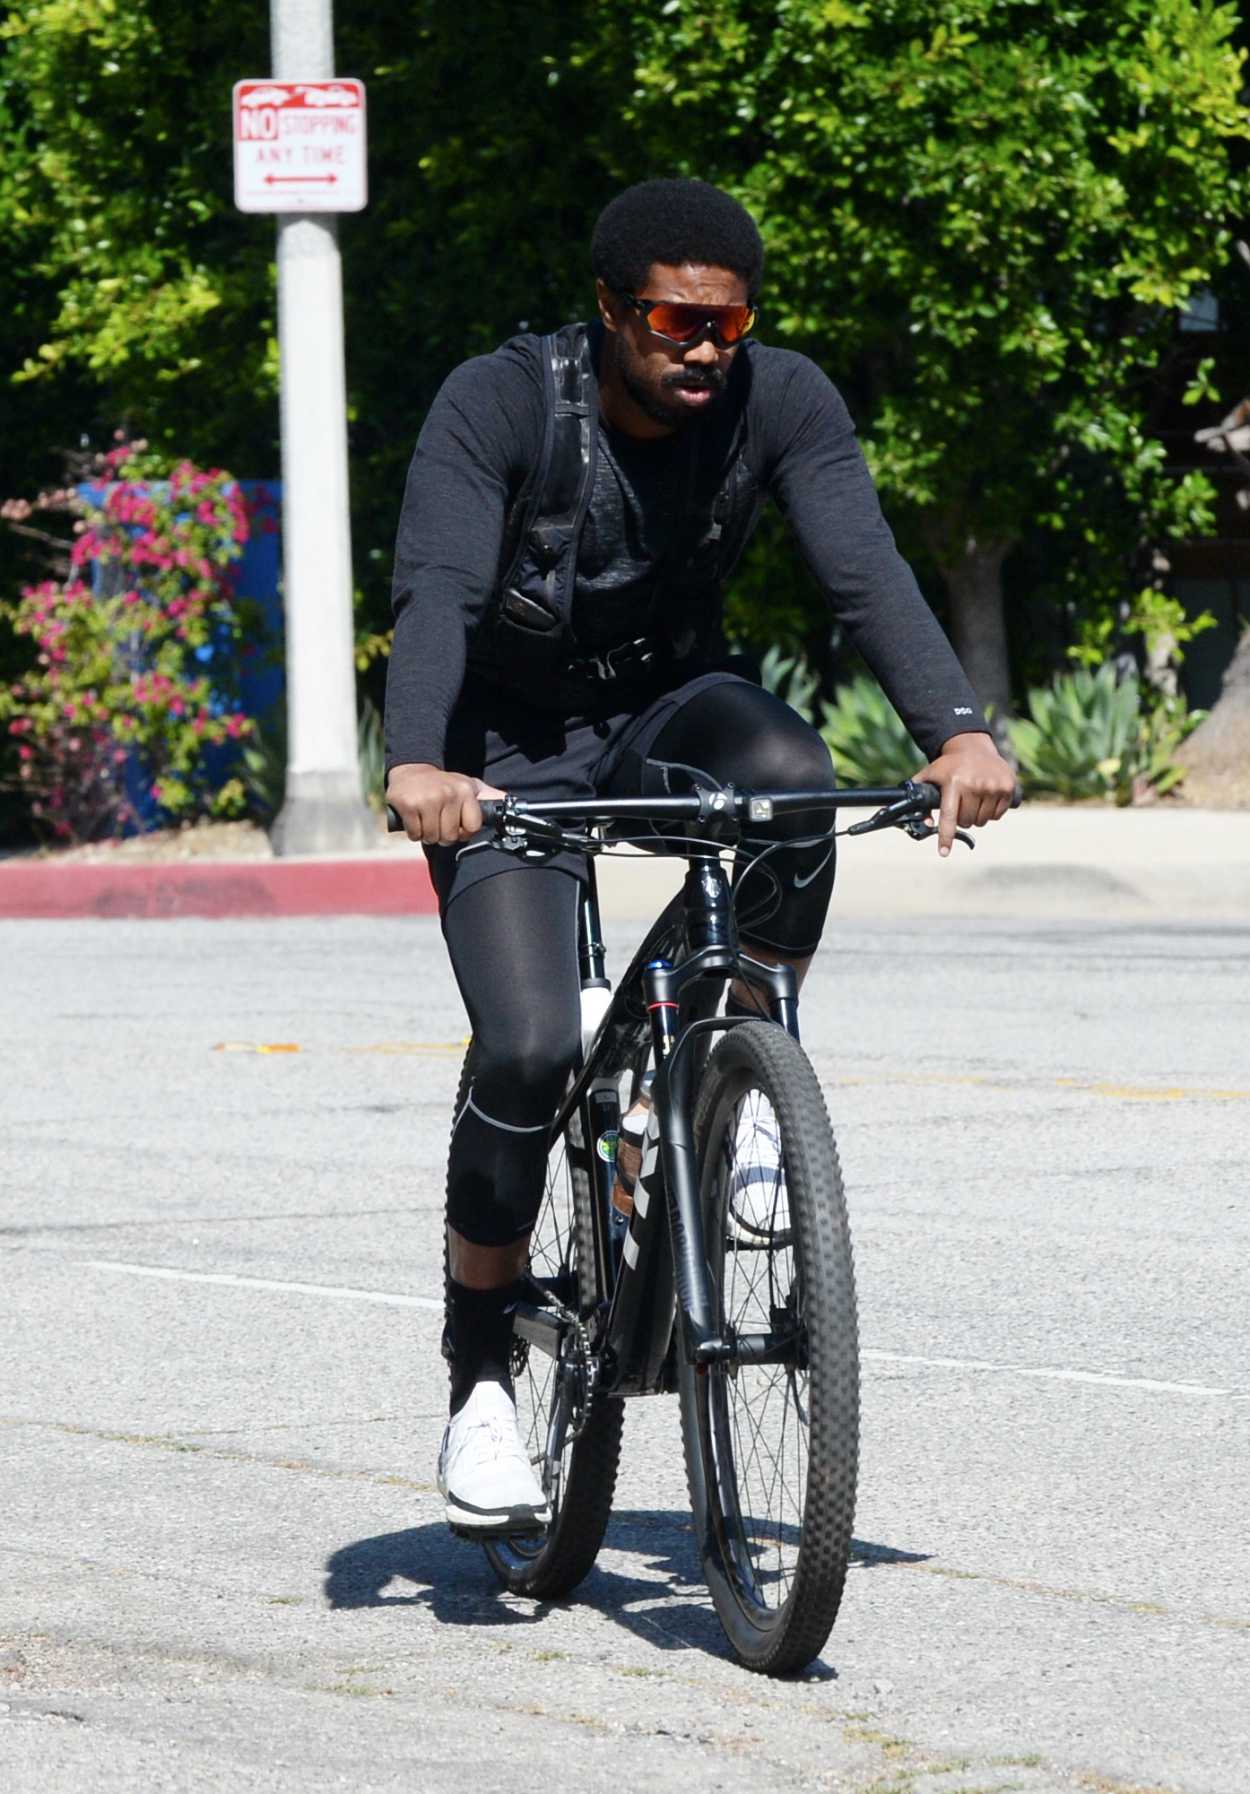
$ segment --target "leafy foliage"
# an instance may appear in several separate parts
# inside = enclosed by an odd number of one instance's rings
[[[1189,0],[874,0],[874,4],[704,0],[632,11],[638,70],[626,114],[673,166],[729,184],[761,218],[770,258],[767,327],[844,380],[867,416],[866,448],[892,515],[953,582],[963,561],[1041,525],[1063,533],[1074,580],[1063,590],[1076,629],[1119,619],[1118,606],[1141,586],[1148,545],[1210,527],[1211,485],[1198,475],[1174,482],[1151,430],[1151,410],[1170,371],[1176,311],[1222,262],[1246,193],[1232,153],[1248,140],[1234,7]]]
[[[1176,754],[1187,735],[1202,721],[1205,711],[1188,712],[1182,699],[1168,699],[1147,706],[1136,674],[1119,675],[1110,661],[1094,670],[1082,668],[1056,679],[1050,688],[1030,692],[1028,719],[1015,720],[1007,726],[1026,792],[1072,799],[1101,798],[1121,806],[1168,792],[1185,776]]]
[[[977,542],[1053,534],[1030,598],[1059,618],[1058,644],[1101,656],[1154,601],[1153,544],[1208,527],[1209,486],[1168,476],[1153,436],[1160,390],[1175,377],[1175,310],[1226,263],[1230,222],[1245,213],[1245,125],[1235,8],[1202,0],[1062,0],[621,0],[533,0],[520,39],[509,0],[379,0],[338,14],[338,66],[368,82],[372,200],[366,213],[343,220],[354,540],[364,633],[385,630],[390,551],[407,458],[426,406],[450,366],[522,328],[549,328],[588,307],[587,237],[597,209],[621,184],[658,172],[693,172],[735,190],[761,219],[771,257],[762,334],[812,354],[845,388],[866,428],[866,445],[907,550],[950,572]],[[224,146],[230,82],[268,66],[266,10],[229,0],[200,11],[143,0],[14,0],[0,25],[0,299],[10,386],[0,413],[0,491],[54,477],[63,445],[131,420],[163,450],[261,475],[277,471],[276,338],[271,222],[234,213]],[[776,640],[817,653],[811,592],[771,529],[746,561],[730,609],[734,634],[761,649]],[[17,585],[12,541],[0,577]]]
[[[243,808],[243,787],[209,752],[245,738],[253,725],[237,708],[237,648],[248,617],[232,591],[231,569],[250,533],[245,500],[230,475],[181,462],[172,467],[125,444],[103,457],[97,494],[87,501],[66,490],[4,506],[10,521],[39,511],[77,514],[66,575],[26,586],[18,603],[0,609],[34,651],[33,663],[0,694],[0,712],[13,765],[9,779],[27,800],[32,818],[61,842],[75,842],[121,832],[151,808],[169,819],[236,814]]]
[[[822,735],[829,747],[839,777],[849,784],[888,785],[912,777],[927,758],[917,748],[901,719],[874,679],[863,673],[837,691],[834,702],[823,705]]]

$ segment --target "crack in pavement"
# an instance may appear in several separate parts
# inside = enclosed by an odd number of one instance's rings
[[[248,1467],[278,1469],[327,1479],[368,1483],[380,1487],[397,1487],[424,1494],[435,1493],[435,1485],[376,1470],[360,1470],[324,1465],[305,1459],[285,1459],[234,1449],[202,1445],[174,1435],[144,1435],[65,1422],[41,1421],[23,1417],[0,1415],[0,1427],[25,1428],[173,1454],[181,1454]],[[1124,1613],[1229,1631],[1250,1633],[1250,1618],[1197,1612],[1100,1590],[1067,1587],[990,1571],[978,1571],[901,1557],[871,1559],[883,1568],[897,1568],[939,1577],[950,1581],[976,1583],[1047,1599],[1109,1608]]]
[[[0,1426],[14,1429],[29,1428],[70,1437],[90,1438],[99,1442],[145,1448],[169,1454],[189,1455],[243,1466],[285,1470],[327,1479],[362,1482],[381,1487],[396,1487],[420,1493],[435,1493],[435,1483],[414,1480],[392,1473],[319,1464],[306,1459],[284,1458],[218,1446],[203,1445],[187,1438],[169,1434],[141,1434],[65,1422],[41,1421],[19,1416],[0,1415]]]
[[[153,1216],[125,1220],[93,1223],[85,1222],[60,1224],[46,1223],[0,1226],[0,1238],[42,1236],[158,1228],[202,1227],[206,1228],[226,1225],[280,1223],[310,1220],[355,1220],[380,1216],[425,1214],[433,1204],[408,1204],[363,1209],[274,1212],[255,1214],[169,1217]]]
[[[808,1734],[809,1749],[827,1761],[830,1731],[838,1735],[851,1759],[818,1771],[795,1752],[787,1731],[728,1731],[714,1722],[724,1711],[724,1691],[714,1679],[664,1670],[642,1672],[667,1690],[687,1689],[706,1711],[671,1713],[664,1708],[629,1718],[586,1710],[583,1701],[557,1703],[539,1687],[529,1697],[476,1695],[479,1711],[588,1731],[605,1738],[664,1739],[770,1770],[800,1788],[856,1789],[869,1794],[909,1794],[924,1777],[1026,1771],[1025,1786],[1050,1794],[1062,1784],[1107,1794],[1164,1794],[1164,1790],[1129,1790],[1085,1772],[1063,1772],[1038,1753],[952,1753],[948,1747],[931,1748],[864,1723],[871,1715],[848,1708],[830,1710],[826,1682],[811,1696],[802,1681],[761,1690],[735,1687],[734,1708],[782,1715],[820,1729]],[[457,1717],[463,1714],[463,1684],[427,1685],[413,1677],[439,1659],[443,1645],[388,1654],[386,1662],[341,1659],[326,1666],[325,1679],[309,1680],[293,1660],[270,1653],[251,1655],[202,1647],[194,1650],[56,1632],[39,1634],[39,1642],[86,1661],[96,1652],[123,1681],[130,1696],[146,1687],[155,1695],[191,1675],[198,1696],[202,1680],[224,1689],[234,1678],[258,1680],[286,1694],[417,1702],[427,1712],[432,1704]],[[135,1734],[128,1705],[120,1708],[112,1688],[72,1688],[75,1664],[55,1664],[57,1687],[40,1695],[25,1691],[0,1704],[0,1716],[62,1719],[91,1725],[102,1733]],[[518,1660],[533,1671],[547,1665],[558,1679],[600,1668],[597,1660],[566,1652],[549,1653],[507,1640],[475,1639],[466,1652]],[[618,1677],[640,1673],[634,1665],[608,1671]],[[942,1781],[951,1794],[968,1784]]]

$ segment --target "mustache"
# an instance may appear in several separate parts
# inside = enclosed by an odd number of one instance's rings
[[[725,385],[725,376],[718,367],[677,369],[662,378],[662,386],[699,390],[719,391]]]

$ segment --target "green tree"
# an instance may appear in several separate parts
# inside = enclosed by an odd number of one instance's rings
[[[767,327],[845,380],[865,424],[866,447],[890,514],[942,572],[955,642],[982,698],[1006,712],[1011,696],[1003,586],[1004,560],[1037,524],[1073,534],[1096,600],[1129,583],[1135,549],[1207,526],[1211,488],[1202,478],[1171,479],[1150,429],[1181,306],[1223,260],[1246,190],[1233,150],[1250,136],[1240,97],[1243,54],[1231,46],[1237,9],[1202,0],[851,0],[670,0],[663,7],[635,6],[629,22],[636,72],[625,116],[651,145],[658,163],[729,184],[760,218],[770,253]]]
[[[338,66],[368,83],[372,198],[366,213],[343,219],[355,556],[366,628],[384,627],[391,545],[406,461],[429,398],[452,364],[526,325],[545,329],[587,308],[589,224],[618,185],[659,172],[692,172],[732,187],[762,219],[771,257],[763,334],[808,351],[846,387],[904,546],[943,569],[954,635],[985,697],[1007,703],[1001,567],[1015,543],[1068,568],[1027,630],[1034,640],[1058,608],[1079,608],[1095,646],[1116,598],[1147,582],[1150,542],[1203,524],[1205,485],[1167,479],[1151,426],[1180,304],[1227,257],[1228,220],[1245,198],[1233,163],[1246,138],[1233,8],[1190,0],[640,0],[607,9],[583,0],[477,0],[378,0],[368,8],[338,8]],[[269,66],[266,10],[226,0],[205,11],[156,0],[12,0],[0,32],[0,282],[8,386],[0,413],[0,497],[56,478],[56,450],[127,423],[164,451],[267,476],[278,464],[272,222],[233,211],[228,147],[230,84]],[[792,635],[802,627],[803,583],[777,566],[772,538],[742,588]],[[1053,557],[1035,546],[1038,529],[1056,531]]]
[[[96,400],[82,424],[89,428],[105,408],[114,424],[155,412],[165,433],[224,459],[255,446],[254,393],[273,393],[272,280],[265,254],[249,254],[249,227],[232,209],[229,155],[229,89],[232,73],[267,64],[267,24],[256,8],[158,6],[151,0],[19,0],[0,27],[0,128],[4,132],[0,227],[10,274],[30,297],[26,329],[7,345],[11,391],[32,390],[45,404],[65,372],[94,389]]]
[[[234,211],[230,159],[230,90],[234,80],[269,68],[267,9],[225,0],[207,10],[156,0],[15,0],[0,28],[0,291],[6,300],[0,497],[57,478],[57,450],[88,434],[101,444],[123,423],[163,450],[263,477],[278,471],[274,221]],[[580,75],[570,68],[570,46],[592,15],[583,0],[538,0],[526,13],[523,45],[509,0],[482,0],[471,10],[444,0],[380,0],[366,9],[337,8],[337,67],[367,81],[372,199],[364,214],[342,218],[355,559],[369,628],[386,624],[390,554],[407,461],[428,402],[452,365],[526,326],[549,328],[585,306],[588,225],[616,178],[591,147],[620,75],[592,57]]]

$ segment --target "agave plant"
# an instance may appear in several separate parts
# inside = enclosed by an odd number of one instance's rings
[[[384,805],[385,767],[385,750],[383,720],[376,706],[366,697],[362,702],[358,718],[358,756],[360,768],[362,792],[368,805],[380,813]]]
[[[281,808],[284,795],[287,752],[285,702],[281,700],[260,719],[241,751],[241,772],[252,812],[264,822],[271,820]]]
[[[277,815],[284,801],[287,751],[286,706],[281,701],[262,719],[241,751],[242,775],[253,812],[267,822]],[[357,735],[362,794],[372,808],[380,812],[383,804],[384,770],[385,755],[382,718],[370,699],[365,698],[359,711]]]
[[[1176,751],[1206,713],[1187,710],[1183,699],[1165,699],[1150,707],[1144,704],[1141,686],[1135,672],[1119,673],[1111,661],[1093,670],[1083,668],[1056,678],[1050,687],[1029,692],[1029,718],[1007,722],[1007,730],[1026,791],[1069,799],[1101,799],[1123,805],[1169,791],[1185,775]]]
[[[912,776],[926,758],[916,747],[903,722],[874,679],[862,673],[837,691],[834,702],[824,704],[821,734],[830,750],[839,778],[850,784],[881,785],[893,784]]]
[[[760,664],[760,676],[763,687],[783,699],[807,722],[813,721],[813,702],[819,682],[818,675],[812,671],[803,655],[799,653],[788,655],[775,645],[767,650]]]

